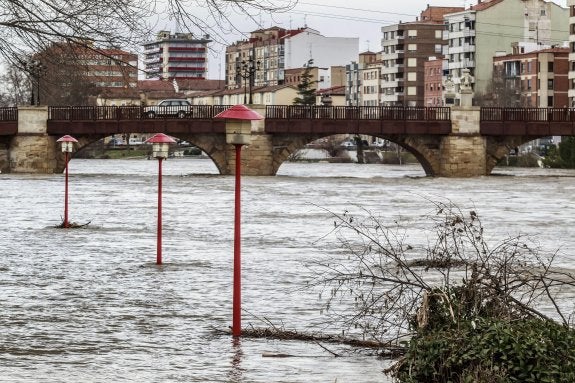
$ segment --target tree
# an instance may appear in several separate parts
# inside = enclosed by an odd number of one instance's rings
[[[4,85],[0,93],[0,106],[15,106],[24,104],[28,102],[30,98],[30,86],[29,79],[21,71],[11,65],[5,73],[0,76],[0,82]]]
[[[518,78],[506,78],[502,69],[494,68],[493,74],[491,79],[488,83],[484,93],[476,93],[475,98],[475,103],[479,106],[508,107],[519,107],[522,103],[520,91],[520,83]]]
[[[168,0],[161,2],[154,0],[8,0],[0,0],[0,7],[3,11],[0,17],[0,55],[9,63],[18,64],[23,70],[23,63],[30,54],[42,51],[54,43],[64,42],[85,47],[91,46],[132,48],[140,45],[150,34],[161,16],[174,21],[182,31],[194,33],[209,34],[216,43],[224,43],[227,31],[232,28],[229,18],[233,13],[240,13],[255,20],[261,12],[286,11],[295,6],[295,0],[291,0],[286,3],[274,0]]]
[[[415,229],[400,223],[389,224],[367,212],[334,214],[334,232],[346,251],[339,257],[332,255],[311,265],[317,271],[317,278],[312,285],[321,289],[320,296],[324,301],[323,311],[348,333],[378,341],[383,345],[404,345],[404,354],[390,371],[401,382],[531,382],[552,381],[570,382],[575,380],[575,340],[574,317],[562,311],[573,306],[565,292],[575,287],[575,276],[567,270],[553,266],[555,254],[543,254],[529,239],[519,235],[496,242],[489,240],[476,211],[463,211],[450,202],[436,202],[432,213],[425,217],[431,224],[430,236],[413,233],[422,229],[425,219],[418,218]]]
[[[550,147],[546,156],[543,162],[545,166],[555,168],[575,168],[575,137],[568,136],[570,137],[563,137],[558,147]]]
[[[301,79],[297,86],[298,92],[298,97],[295,98],[293,102],[294,105],[315,105],[316,101],[316,97],[315,92],[316,90],[313,86],[313,76],[311,70],[313,63],[313,59],[310,59],[305,66],[305,68],[301,75]]]

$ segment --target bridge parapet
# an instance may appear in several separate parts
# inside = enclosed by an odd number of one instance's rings
[[[52,106],[48,107],[48,119],[54,121],[90,120],[94,121],[101,120],[137,120],[174,119],[183,120],[212,119],[215,115],[230,107],[223,105],[194,105],[189,107],[188,111],[185,115],[177,116],[175,110],[167,109],[170,107],[157,107],[157,112],[153,118],[146,111],[146,107],[142,106]]]
[[[575,134],[575,110],[570,108],[510,108],[482,107],[480,120],[481,128],[481,134],[489,136],[525,136],[528,142],[534,138],[555,135],[561,135],[570,136]]]
[[[266,107],[266,119],[323,119],[346,120],[413,120],[436,121],[450,121],[450,107],[405,107],[401,106],[397,107],[391,106],[327,106],[305,105],[271,105]]]

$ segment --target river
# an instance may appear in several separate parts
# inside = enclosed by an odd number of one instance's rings
[[[0,329],[0,382],[386,382],[382,371],[389,363],[343,346],[325,345],[343,356],[337,359],[315,343],[244,338],[237,342],[217,332],[231,325],[234,177],[218,175],[211,160],[185,159],[165,160],[163,170],[163,266],[156,266],[157,161],[142,160],[71,160],[70,165],[70,221],[89,224],[86,228],[69,230],[56,229],[63,214],[64,175],[0,175],[0,234]],[[420,165],[371,165],[312,163],[284,163],[276,177],[242,177],[242,204],[243,326],[265,327],[267,321],[283,328],[304,331],[319,330],[322,322],[316,292],[298,289],[312,278],[305,262],[339,250],[339,244],[323,238],[334,225],[329,212],[366,210],[390,219],[399,215],[414,220],[432,210],[429,200],[449,199],[463,207],[471,207],[481,215],[487,231],[496,237],[521,233],[531,235],[546,249],[559,251],[559,265],[569,268],[574,262],[575,170],[497,168],[493,176],[468,179],[426,178]],[[263,357],[264,353],[291,354],[285,358]]]

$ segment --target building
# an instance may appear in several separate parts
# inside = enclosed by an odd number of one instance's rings
[[[427,9],[422,12],[416,21],[381,27],[383,37],[381,41],[382,50],[381,57],[382,66],[381,73],[381,97],[380,101],[382,105],[388,105],[419,106],[424,105],[424,64],[430,56],[437,56],[442,54],[443,48],[443,15],[464,9],[460,7],[432,7],[428,5]]]
[[[138,75],[138,56],[133,53],[118,49],[100,48],[87,41],[85,45],[79,45],[63,43],[55,43],[38,54],[34,55],[34,60],[41,65],[49,76],[40,75],[38,87],[44,103],[55,105],[69,105],[94,104],[97,96],[102,93],[114,92],[119,89],[125,90],[137,87]]]
[[[191,94],[187,98],[195,105],[228,105],[245,104],[247,101],[247,95],[243,88],[238,88],[234,89],[227,89],[216,91],[208,91]],[[254,104],[265,105],[290,105],[297,96],[297,90],[294,86],[288,85],[274,85],[276,86],[258,87],[252,89],[252,95]]]
[[[457,94],[459,81],[463,68],[468,68],[474,79],[474,90],[476,94],[485,92],[492,78],[493,58],[499,52],[512,53],[513,44],[519,42],[531,42],[541,46],[560,46],[568,37],[568,15],[567,10],[554,3],[541,0],[480,0],[477,4],[463,11],[444,15],[445,25],[444,39],[447,44],[444,48],[444,55],[447,60],[444,70],[446,76],[450,77],[455,84]]]
[[[345,106],[345,86],[333,86],[335,87],[321,89],[316,92],[316,105],[333,106]]]
[[[569,82],[570,80],[569,89],[569,107],[575,107],[575,0],[567,0],[567,5],[569,9],[569,75]]]
[[[335,66],[343,66],[357,57],[358,53],[359,38],[324,37],[317,31],[307,27],[291,30],[275,27],[251,32],[249,39],[236,42],[226,48],[226,89],[244,88],[246,82],[254,87],[280,85],[285,83],[285,71],[290,69],[301,68],[312,58],[314,67],[323,68],[331,68]]]
[[[335,66],[328,68],[321,68],[314,66],[310,68],[311,80],[315,89],[322,89],[345,85],[345,67],[341,66]],[[284,76],[284,84],[296,86],[301,82],[301,76],[305,70],[305,66],[300,68],[286,69]]]
[[[429,60],[424,63],[424,101],[423,106],[428,107],[436,107],[445,105],[443,98],[443,65],[444,59],[434,57],[430,57]]]
[[[569,105],[568,95],[569,85],[568,73],[569,69],[569,48],[553,48],[520,54],[512,54],[493,58],[493,75],[495,83],[500,83],[503,90],[512,92],[499,96],[496,91],[492,91],[495,97],[508,97],[512,100],[498,100],[496,104],[504,106],[541,107],[565,107]]]
[[[362,106],[380,106],[381,73],[382,69],[381,62],[377,60],[366,64],[360,71],[361,81],[361,99],[359,105]]]
[[[160,31],[157,35],[155,41],[149,42],[144,44],[144,65],[145,75],[147,79],[162,79],[166,80],[181,79],[206,79],[208,70],[207,46],[211,41],[208,34],[201,38],[195,38],[193,34],[189,33],[178,33],[172,34],[168,31]]]
[[[346,76],[345,89],[346,94],[345,97],[345,106],[358,106],[362,105],[361,98],[362,94],[361,90],[362,82],[362,72],[366,65],[374,62],[378,60],[378,56],[375,52],[367,51],[359,54],[359,58],[357,61],[353,61],[345,67]]]

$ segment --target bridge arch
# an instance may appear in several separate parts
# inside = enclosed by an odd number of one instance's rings
[[[183,141],[187,141],[201,149],[214,163],[220,174],[224,175],[231,174],[228,164],[227,159],[225,138],[221,135],[211,134],[202,134],[198,135],[188,134],[170,135]],[[76,153],[86,148],[102,139],[112,135],[104,134],[97,135],[93,134],[91,135],[76,135],[74,136],[78,141],[75,152]],[[54,145],[56,164],[55,172],[60,173],[64,171],[65,165],[65,157],[58,145]],[[53,136],[54,141],[59,137]]]
[[[370,135],[396,143],[414,155],[428,176],[434,176],[440,174],[440,160],[439,155],[440,141],[440,137],[432,135],[422,135],[418,136],[404,135],[374,135],[367,133],[365,135]],[[276,175],[280,167],[285,161],[298,150],[303,148],[308,144],[320,138],[332,136],[332,134],[323,135],[317,134],[299,135],[274,135],[272,142],[273,146],[272,175]]]
[[[486,173],[491,174],[497,163],[508,155],[510,151],[524,144],[539,138],[547,137],[545,136],[487,136],[486,141]]]

